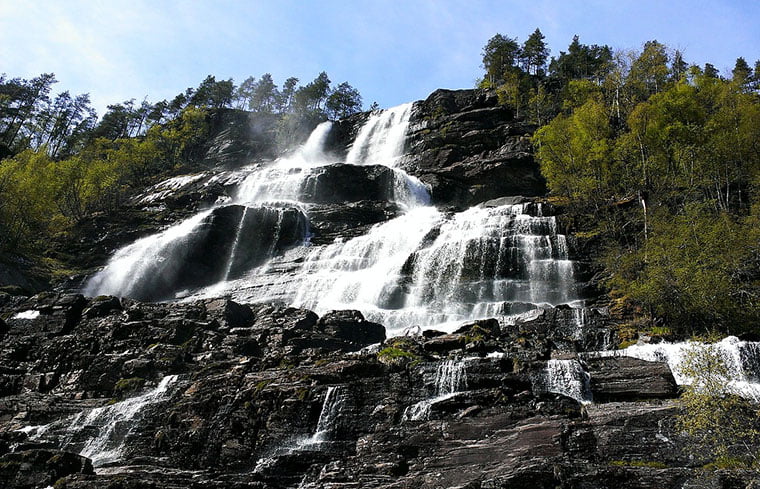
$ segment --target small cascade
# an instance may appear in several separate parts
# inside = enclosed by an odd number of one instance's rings
[[[346,397],[341,386],[329,386],[326,392],[315,433],[310,437],[299,443],[298,449],[305,449],[329,441],[337,426],[337,422],[344,405]]]
[[[178,375],[164,376],[155,388],[141,395],[110,405],[83,411],[78,414],[64,427],[60,440],[61,449],[75,452],[91,459],[95,467],[118,461],[129,436],[139,427],[142,414],[145,408],[153,404],[166,401],[171,393],[170,388],[176,383]],[[34,440],[42,439],[59,430],[56,423],[29,428],[30,438]]]
[[[230,279],[230,275],[235,261],[236,253],[240,244],[240,239],[245,222],[247,213],[249,208],[245,207],[242,217],[239,222],[229,256],[225,268],[225,272],[223,276],[225,282]]]
[[[682,366],[688,354],[696,348],[707,347],[722,360],[728,373],[726,380],[726,386],[727,390],[748,399],[760,402],[760,342],[752,342],[742,341],[732,335],[716,343],[708,344],[693,342],[645,344],[637,344],[621,350],[594,352],[588,356],[626,356],[648,361],[667,362],[678,385],[691,385],[693,380],[682,372]]]
[[[568,249],[565,236],[557,234],[555,217],[543,217],[540,204],[521,204],[490,208],[474,208],[455,215],[437,228],[434,240],[417,251],[406,264],[411,283],[406,290],[404,307],[401,311],[388,313],[382,320],[392,329],[404,329],[416,324],[424,326],[435,324],[457,323],[467,320],[516,314],[539,305],[567,303],[579,299],[575,286],[574,263],[568,258]]]
[[[238,187],[234,200],[243,203],[278,202],[291,202],[298,203],[303,190],[311,184],[313,171],[318,168],[334,162],[324,153],[324,145],[332,127],[332,123],[328,121],[318,125],[312,132],[304,145],[291,154],[280,158],[273,164],[267,167],[251,171]]]
[[[292,301],[296,306],[309,308],[322,312],[332,309],[361,309],[368,315],[375,311],[382,316],[381,307],[394,306],[393,302],[398,300],[397,283],[402,279],[401,270],[409,255],[417,249],[429,231],[441,217],[440,213],[432,207],[421,207],[390,221],[376,226],[363,236],[317,249],[310,253],[299,272],[297,280],[300,284]]]
[[[446,400],[467,389],[467,376],[466,365],[467,359],[457,360],[446,360],[440,363],[436,370],[434,381],[434,391],[435,395],[432,398],[426,399],[408,407],[404,412],[403,419],[410,421],[419,421],[428,419],[432,406],[437,403]]]
[[[387,166],[392,168],[397,166],[404,154],[405,138],[413,104],[407,103],[384,111],[373,113],[360,130],[346,158],[346,164],[363,165],[372,165],[377,164]]]
[[[534,389],[537,392],[550,392],[564,395],[585,404],[592,402],[592,395],[590,385],[590,376],[583,368],[579,361],[574,359],[552,359],[548,361],[545,369],[533,379]]]

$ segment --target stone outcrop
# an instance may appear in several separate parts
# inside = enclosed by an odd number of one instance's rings
[[[438,90],[416,105],[408,139],[410,157],[402,164],[405,169],[431,186],[433,202],[466,207],[487,200],[511,195],[537,196],[546,193],[545,183],[533,156],[530,138],[535,128],[529,124],[516,120],[511,110],[499,104],[495,92],[480,90]]]
[[[642,487],[675,488],[698,483],[706,474],[693,468],[705,462],[693,459],[673,422],[675,390],[665,364],[618,358],[585,359],[596,403],[586,406],[571,398],[537,389],[533,379],[565,342],[552,337],[574,320],[561,309],[549,309],[510,328],[494,320],[477,321],[449,334],[427,331],[422,335],[386,339],[383,326],[368,321],[357,311],[333,311],[319,317],[311,311],[275,305],[247,305],[220,298],[183,304],[151,304],[110,297],[88,299],[75,295],[46,294],[30,298],[0,295],[0,316],[8,326],[0,339],[0,476],[8,489],[55,483],[58,488],[128,487],[393,488],[409,487],[528,488]],[[122,401],[149,395],[163,382],[168,387],[145,406],[113,435],[119,456],[93,474],[88,460],[73,454],[100,432],[95,425],[71,432],[76,414],[98,407],[117,411]],[[729,476],[710,473],[711,487],[747,487],[755,473],[734,472]],[[590,313],[594,328],[604,329],[604,314]]]

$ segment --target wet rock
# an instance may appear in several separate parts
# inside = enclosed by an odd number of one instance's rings
[[[308,178],[301,193],[301,200],[305,202],[323,204],[332,204],[370,200],[371,201],[384,201],[392,199],[392,192],[395,175],[392,169],[381,165],[366,165],[334,164],[315,169],[313,173]]]
[[[668,364],[664,362],[652,362],[626,357],[603,357],[586,359],[587,370],[591,377],[590,384],[595,402],[603,402],[646,399],[663,399],[677,397],[679,390]]]
[[[310,206],[308,212],[310,224],[310,230],[314,235],[310,241],[315,244],[325,244],[330,243],[339,238],[344,240],[363,235],[375,224],[389,220],[397,216],[400,211],[398,205],[385,201],[380,201],[360,200],[362,201],[336,204],[322,204]]]
[[[72,453],[55,450],[29,450],[25,451],[8,453],[0,457],[0,482],[5,489],[36,489],[40,487],[52,486],[57,480],[68,475],[77,473],[92,474],[94,470],[89,459]]]
[[[361,312],[356,310],[329,311],[319,319],[317,327],[327,334],[346,341],[360,345],[369,345],[383,342],[386,338],[385,329],[382,325],[364,320],[365,319]]]

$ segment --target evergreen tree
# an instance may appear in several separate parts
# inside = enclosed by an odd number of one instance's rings
[[[498,86],[504,82],[506,74],[513,71],[517,68],[516,63],[519,58],[521,50],[516,38],[510,38],[497,33],[487,43],[482,52],[482,65],[486,72],[484,82],[491,86]]]
[[[744,84],[752,80],[752,69],[743,57],[736,58],[735,66],[732,71],[732,80],[740,84]]]
[[[550,51],[544,41],[545,37],[538,28],[528,37],[523,45],[520,55],[524,70],[534,75],[543,73]]]

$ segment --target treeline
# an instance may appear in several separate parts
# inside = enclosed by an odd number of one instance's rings
[[[257,79],[249,77],[237,87],[232,79],[218,80],[210,75],[196,87],[187,89],[172,99],[151,103],[146,100],[138,103],[133,99],[110,106],[99,121],[87,94],[72,96],[67,91],[51,97],[52,86],[56,83],[54,74],[44,74],[30,80],[0,77],[0,251],[22,251],[33,252],[43,250],[53,235],[96,212],[113,212],[123,205],[127,197],[154,181],[158,176],[178,171],[192,171],[201,159],[215,116],[222,108],[238,108],[271,115],[276,122],[276,138],[283,147],[293,143],[308,129],[324,120],[349,115],[363,109],[360,93],[346,82],[333,87],[327,74],[322,72],[312,81],[300,87],[296,78],[288,78],[279,90],[269,73]]]
[[[581,237],[589,239],[602,250],[598,265],[603,284],[620,310],[632,314],[631,332],[637,329],[685,334],[760,332],[760,101],[760,62],[752,69],[744,58],[738,58],[730,76],[723,78],[711,63],[701,67],[687,63],[681,53],[653,40],[645,43],[641,51],[614,51],[607,46],[583,45],[576,36],[566,51],[551,59],[538,29],[523,46],[501,35],[490,40],[482,56],[486,73],[483,84],[497,88],[504,103],[541,126],[533,136],[537,156],[553,197],[565,205],[582,230]],[[511,58],[496,53],[515,53]]]

